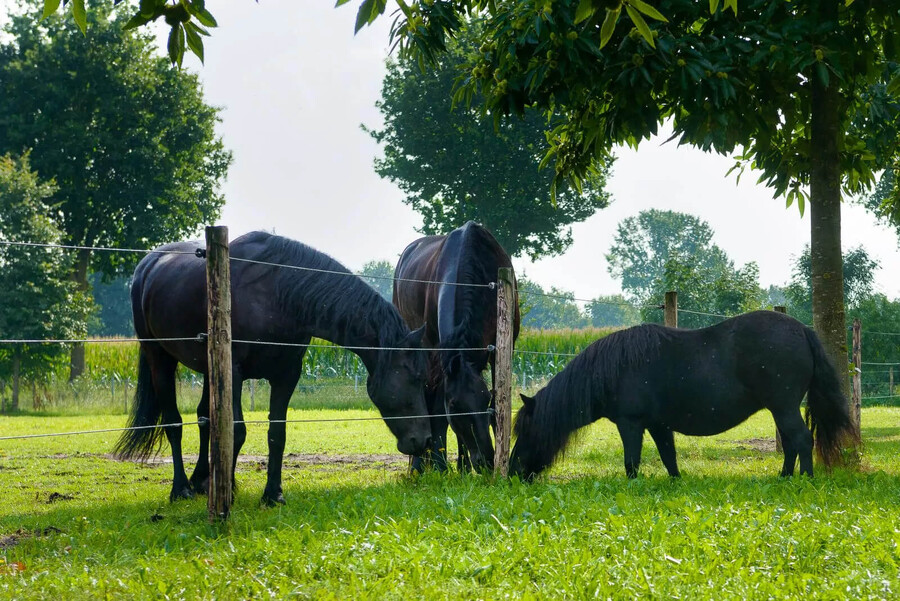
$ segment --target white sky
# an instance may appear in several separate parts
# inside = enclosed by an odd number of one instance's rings
[[[201,76],[209,103],[223,107],[220,131],[235,160],[223,190],[227,200],[220,224],[228,225],[233,236],[255,229],[273,230],[327,252],[355,271],[370,259],[387,259],[393,263],[404,247],[416,237],[421,218],[403,203],[401,190],[374,174],[373,159],[380,150],[359,125],[380,126],[380,116],[374,104],[379,97],[387,50],[390,15],[353,36],[357,0],[335,10],[333,0],[265,0],[261,1],[209,2],[219,26],[206,41],[206,66],[190,56],[185,65]],[[760,265],[760,285],[785,284],[790,276],[792,260],[809,240],[809,215],[801,219],[795,206],[785,210],[783,199],[773,199],[768,189],[755,185],[756,173],[745,174],[739,187],[725,175],[731,160],[652,139],[635,152],[622,148],[608,187],[614,199],[611,207],[574,226],[574,244],[564,256],[534,262],[515,260],[516,269],[546,287],[557,286],[585,299],[621,291],[618,282],[609,277],[605,257],[619,221],[649,207],[692,213],[709,222],[716,233],[714,240],[739,266],[754,260]],[[896,235],[856,205],[843,205],[843,248],[863,245],[881,264],[875,287],[892,298],[900,297],[900,275],[892,268],[900,258]]]

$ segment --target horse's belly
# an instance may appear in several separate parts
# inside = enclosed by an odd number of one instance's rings
[[[690,406],[671,412],[663,418],[666,426],[673,431],[690,436],[708,436],[721,433],[739,425],[760,409],[760,407],[744,403],[735,403],[728,405],[715,404],[704,406]]]

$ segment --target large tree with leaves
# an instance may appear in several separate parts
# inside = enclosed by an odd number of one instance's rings
[[[231,159],[214,130],[219,110],[205,104],[197,77],[175,68],[155,53],[155,43],[149,33],[122,31],[127,14],[113,11],[112,1],[96,2],[88,16],[91,24],[85,35],[69,20],[53,16],[40,20],[39,5],[31,5],[33,12],[12,17],[5,29],[10,38],[0,49],[0,153],[30,150],[32,166],[43,178],[53,178],[59,187],[51,202],[59,210],[66,243],[75,245],[145,248],[195,233],[200,225],[215,219],[224,201],[218,190]],[[89,289],[88,274],[91,269],[112,275],[130,267],[140,256],[133,253],[96,253],[81,249],[73,263],[72,279],[85,291]],[[83,346],[73,349],[73,376],[83,370]]]
[[[554,204],[548,199],[553,177],[553,170],[539,168],[545,151],[546,118],[536,111],[527,111],[519,118],[498,122],[466,103],[454,104],[452,98],[454,85],[468,54],[478,51],[472,45],[477,33],[466,30],[431,67],[423,71],[420,65],[409,59],[388,62],[381,98],[377,105],[384,118],[384,128],[369,133],[384,146],[384,156],[376,160],[376,172],[398,185],[406,194],[405,202],[422,215],[424,234],[447,233],[471,220],[484,224],[511,255],[543,256],[562,253],[572,242],[570,224],[583,220],[608,204],[608,195],[604,190],[607,172],[605,163],[586,178],[580,189],[566,185],[559,188]]]
[[[758,268],[754,262],[737,269],[725,252],[712,241],[714,233],[708,223],[692,215],[653,209],[623,220],[619,225],[607,258],[610,274],[621,280],[623,289],[632,301],[642,306],[642,314],[645,321],[660,321],[662,316],[655,306],[660,304],[666,291],[677,290],[679,308],[686,311],[678,317],[681,327],[700,327],[713,324],[722,315],[732,315],[761,308],[764,295],[758,284]]]
[[[0,157],[0,237],[4,242],[0,247],[0,338],[11,340],[71,339],[84,335],[84,319],[87,313],[87,298],[69,278],[72,256],[61,249],[35,245],[59,244],[64,236],[58,222],[60,216],[49,204],[55,190],[53,185],[41,181],[31,169],[27,158],[15,159],[8,155]],[[20,383],[23,378],[40,379],[66,351],[60,344],[33,344],[17,342],[0,344],[0,380],[11,381],[12,395],[9,410],[17,410],[19,402]]]

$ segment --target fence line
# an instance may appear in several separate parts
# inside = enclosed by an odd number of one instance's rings
[[[54,244],[0,240],[0,245],[7,246],[21,246],[30,247],[53,248],[73,250],[89,250],[94,251],[117,252],[139,253],[148,254],[154,253],[159,254],[180,254],[197,255],[196,251],[161,250],[157,249],[139,249],[107,247]]]
[[[261,420],[233,420],[234,424],[256,425],[278,423],[321,423],[398,420],[440,417],[457,417],[479,415],[492,415],[493,409],[483,411],[405,416],[393,416],[341,418],[307,419]],[[0,436],[0,441],[80,435],[90,434],[179,427],[193,425],[204,425],[209,423],[209,419],[204,417],[196,421],[115,428],[50,433]]]

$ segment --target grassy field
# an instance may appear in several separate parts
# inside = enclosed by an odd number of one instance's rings
[[[115,433],[0,442],[0,599],[236,599],[240,598],[391,599],[572,598],[797,599],[896,598],[900,591],[900,409],[870,407],[863,412],[865,451],[863,471],[790,479],[776,477],[781,462],[772,449],[773,422],[766,413],[723,435],[702,439],[676,438],[683,479],[669,480],[648,437],[640,479],[625,479],[620,441],[609,421],[588,428],[557,467],[533,485],[474,476],[405,476],[406,460],[395,452],[393,439],[380,421],[289,425],[284,477],[287,506],[269,509],[258,506],[265,478],[265,431],[252,425],[238,470],[239,489],[228,527],[207,525],[205,498],[168,504],[171,465],[120,463],[108,457]],[[0,436],[122,426],[123,415],[22,415],[0,418]],[[295,410],[288,418],[373,417],[371,410]],[[196,453],[196,429],[186,429],[185,449]]]

